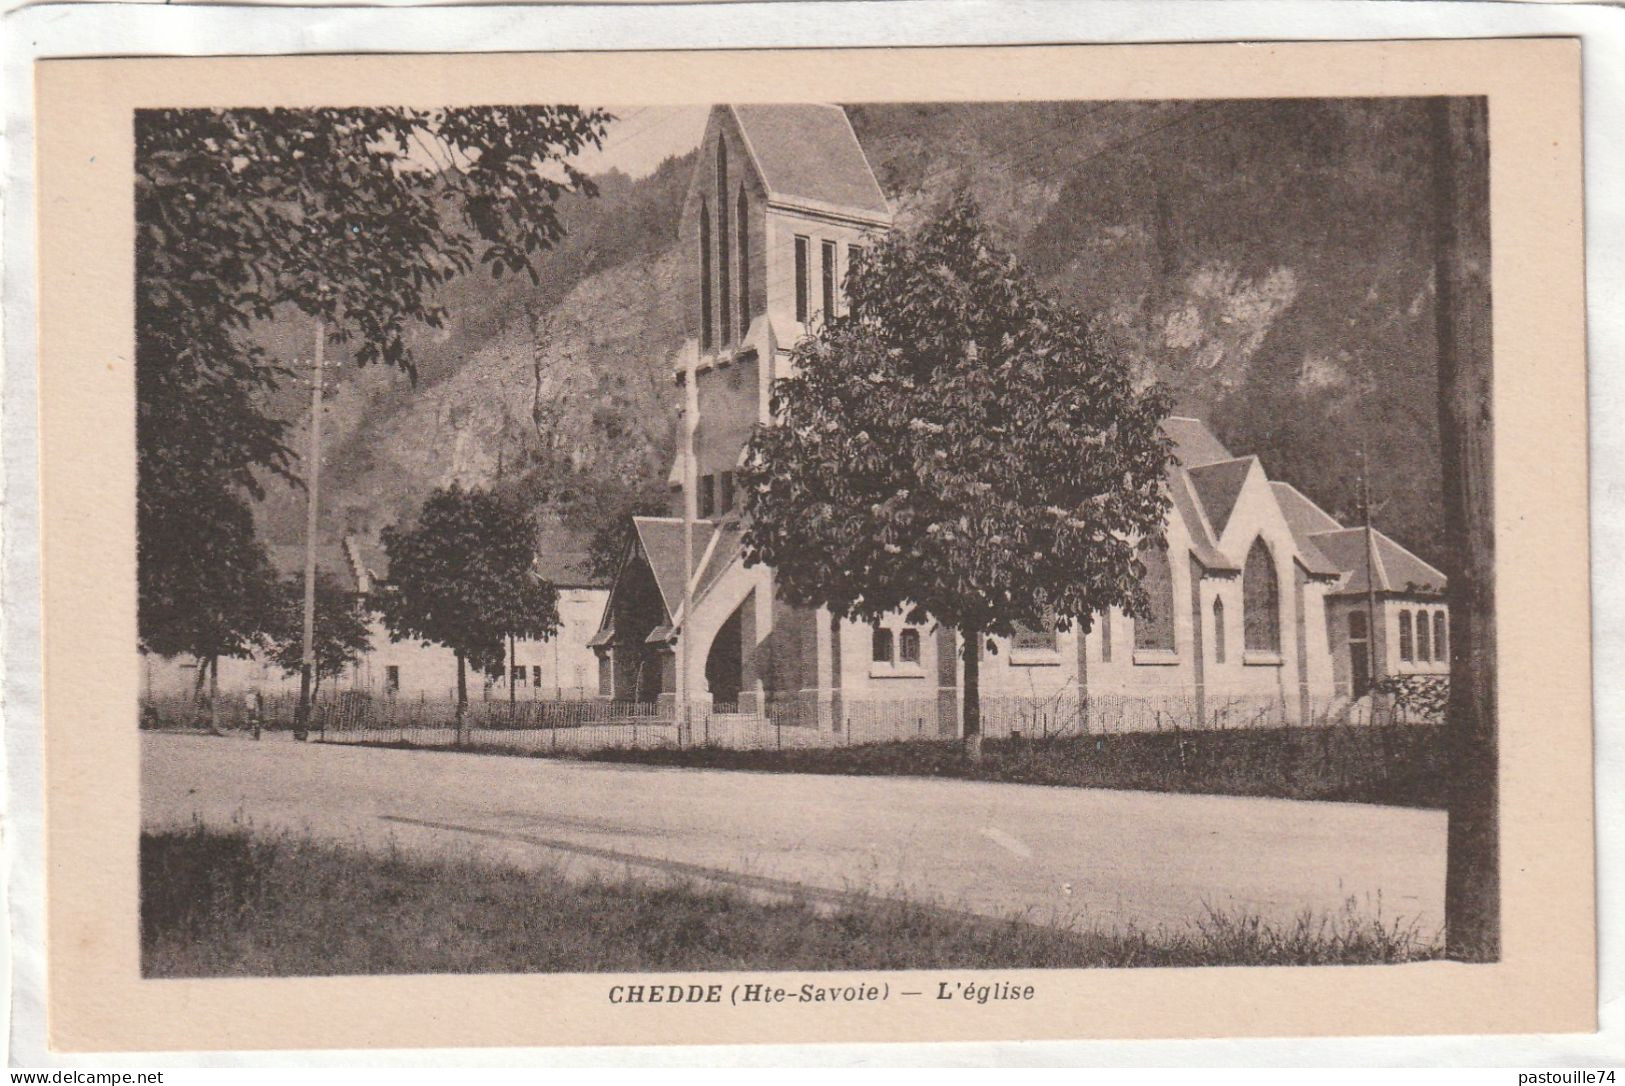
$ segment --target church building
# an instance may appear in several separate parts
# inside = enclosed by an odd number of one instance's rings
[[[932,704],[939,732],[957,732],[961,676],[956,633],[894,615],[874,626],[788,605],[775,596],[772,569],[744,566],[734,479],[753,425],[770,422],[771,383],[789,373],[791,348],[822,316],[840,310],[842,281],[853,254],[892,226],[892,212],[843,109],[836,105],[716,105],[711,112],[682,216],[681,244],[692,255],[691,336],[673,374],[684,427],[693,429],[691,478],[681,444],[671,473],[672,515],[638,518],[591,646],[599,658],[598,695],[620,701],[671,703],[685,687],[691,704],[750,716],[794,707],[794,722],[837,732],[854,704],[903,701]],[[1184,706],[1186,727],[1320,720],[1365,694],[1371,680],[1394,674],[1447,672],[1448,627],[1443,574],[1373,528],[1346,528],[1287,483],[1271,480],[1257,457],[1232,455],[1198,419],[1171,418],[1164,424],[1178,457],[1168,476],[1167,549],[1148,560],[1149,616],[1137,619],[1115,610],[1095,617],[1091,631],[1030,631],[984,648],[980,672],[984,704],[1002,698],[1083,697]],[[686,531],[684,508],[692,500],[695,519]]]

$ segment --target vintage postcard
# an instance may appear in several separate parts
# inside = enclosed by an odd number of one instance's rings
[[[1589,1031],[1596,1019],[1578,43],[1536,40],[46,61],[38,69],[50,1042],[63,1051]]]

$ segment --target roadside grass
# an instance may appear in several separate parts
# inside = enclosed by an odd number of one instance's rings
[[[140,850],[142,972],[149,977],[278,976],[433,973],[1133,967],[1144,966],[1366,964],[1426,960],[1440,955],[1436,943],[1400,923],[1362,917],[1351,906],[1338,916],[1302,916],[1287,926],[1217,911],[1179,931],[1044,926],[1019,917],[996,921],[871,896],[824,908],[803,900],[768,900],[694,881],[665,883],[629,878],[571,878],[556,870],[528,870],[471,860],[413,858],[395,850],[381,855],[288,835],[261,837],[244,828],[192,828],[142,833]]]
[[[981,763],[969,763],[958,740],[924,739],[828,747],[744,750],[716,746],[615,748],[586,752],[531,751],[477,743],[459,748],[416,746],[409,741],[368,744],[403,749],[455,749],[467,752],[681,767],[818,774],[916,776],[1061,786],[1368,803],[1438,809],[1445,808],[1446,765],[1443,728],[1425,723],[1369,726],[1141,732],[1057,737],[1015,737],[984,740]]]

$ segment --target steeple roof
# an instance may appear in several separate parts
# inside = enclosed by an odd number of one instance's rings
[[[772,200],[860,213],[880,220],[890,219],[890,208],[843,108],[837,105],[811,104],[753,104],[724,107],[731,111]]]

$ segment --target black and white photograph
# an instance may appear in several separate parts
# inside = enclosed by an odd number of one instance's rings
[[[53,1015],[68,1046],[384,1047],[1374,1034],[1580,1028],[1594,985],[1586,584],[1570,575],[1585,547],[1583,280],[1580,275],[1577,50],[1537,41],[973,50],[221,59],[63,62],[41,78],[42,352],[45,650]]]
[[[1494,586],[1465,539],[1487,487],[1489,153],[1482,98],[920,104],[825,103],[138,111],[136,141],[143,970],[149,975],[1356,964],[1495,954],[1493,709],[1451,686],[1483,656]],[[1463,774],[1487,790],[1479,833],[1448,848],[1445,811]]]

